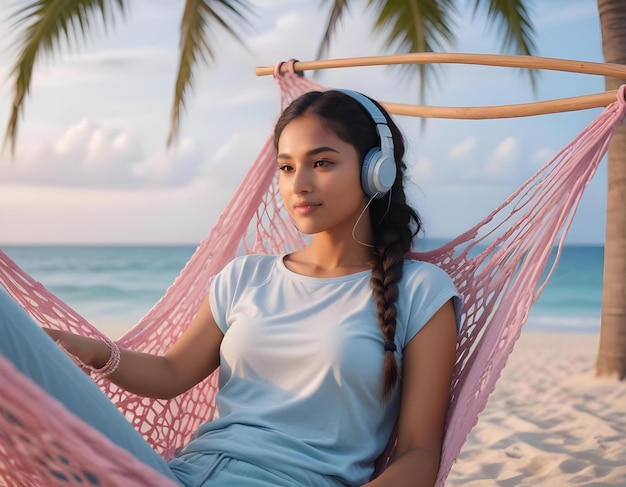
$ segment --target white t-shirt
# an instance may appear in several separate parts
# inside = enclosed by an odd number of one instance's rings
[[[299,275],[286,268],[282,256],[251,255],[234,259],[213,280],[210,287],[210,300],[214,317],[224,336],[221,346],[220,389],[216,400],[220,417],[202,426],[185,451],[219,453],[263,467],[281,470],[306,486],[313,474],[319,474],[327,485],[359,485],[369,480],[373,472],[373,463],[385,447],[399,412],[399,384],[388,402],[382,399],[384,345],[371,288],[369,270],[339,277],[318,278]],[[406,260],[397,300],[396,359],[400,367],[404,347],[447,300],[454,298],[458,316],[460,298],[449,276],[439,268],[429,263]]]

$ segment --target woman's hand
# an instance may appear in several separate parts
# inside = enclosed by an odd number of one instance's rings
[[[101,368],[106,364],[110,356],[111,352],[108,345],[102,340],[77,335],[69,332],[44,328],[44,330],[58,345],[71,355],[84,364],[96,368]]]

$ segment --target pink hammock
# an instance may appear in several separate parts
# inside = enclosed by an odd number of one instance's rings
[[[558,261],[562,244],[586,184],[593,176],[613,133],[626,114],[625,87],[621,87],[618,100],[606,108],[586,129],[481,222],[442,247],[432,251],[412,254],[414,258],[430,261],[444,268],[453,278],[464,299],[450,407],[437,486],[442,486],[467,436],[482,411],[527,318],[531,305],[539,296]],[[96,473],[100,486],[174,485],[65,410],[0,356],[0,485],[32,485],[63,486],[88,484],[84,471]],[[164,352],[181,334],[202,302],[209,279],[231,259],[241,253],[288,253],[304,244],[283,210],[277,187],[274,151],[270,137],[240,186],[215,225],[162,298],[119,342],[125,347],[152,353]],[[97,383],[155,449],[167,460],[188,441],[200,424],[213,418],[217,373],[187,393],[169,401],[146,399],[125,392],[103,379]],[[0,250],[0,283],[40,324],[94,337],[101,333],[22,270]],[[303,92],[324,88],[292,72],[275,76],[280,91],[282,108]],[[384,469],[393,454],[395,432],[377,470]],[[70,479],[61,483],[51,470]]]

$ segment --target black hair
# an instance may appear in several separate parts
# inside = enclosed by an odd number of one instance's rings
[[[379,199],[373,199],[370,205],[370,217],[373,238],[371,287],[377,308],[378,322],[382,332],[383,344],[393,344],[395,340],[398,290],[398,283],[402,277],[405,254],[411,249],[413,238],[421,230],[421,221],[416,211],[407,203],[404,188],[404,177],[406,166],[404,162],[405,144],[401,132],[389,115],[376,101],[372,100],[385,116],[393,138],[397,176],[389,195]],[[354,146],[362,162],[371,149],[379,146],[380,142],[374,121],[360,102],[340,91],[331,90],[326,92],[316,91],[306,93],[295,100],[285,109],[275,126],[274,135],[274,145],[278,148],[278,141],[283,130],[290,121],[305,115],[317,116],[324,126],[342,140]],[[382,398],[388,398],[398,380],[398,369],[392,346],[386,346]]]

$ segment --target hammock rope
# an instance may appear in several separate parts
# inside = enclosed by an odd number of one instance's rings
[[[486,218],[445,245],[428,252],[412,253],[411,257],[436,263],[451,275],[464,298],[460,335],[438,484],[442,485],[466,438],[484,408],[533,304],[557,264],[563,242],[585,186],[592,178],[614,132],[626,113],[625,86],[619,90],[618,100],[610,105],[578,136]],[[89,476],[96,476],[100,486],[173,485],[73,416],[12,367],[1,355],[0,360],[0,485],[89,485]],[[162,298],[120,341],[122,347],[153,353],[163,352],[179,337],[201,304],[211,277],[237,254],[290,252],[305,245],[283,209],[278,191],[274,151],[271,136],[218,220]],[[158,453],[167,459],[192,436],[202,422],[211,420],[215,413],[214,397],[217,389],[217,373],[193,389],[169,401],[139,398],[102,379],[96,382]],[[0,284],[41,325],[96,337],[103,334],[24,271],[0,249]],[[274,68],[282,108],[305,91],[328,89],[297,74],[292,61]],[[393,457],[394,436],[378,464],[379,472]]]

